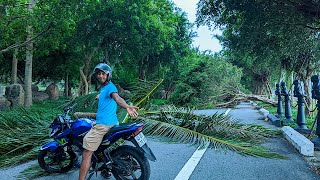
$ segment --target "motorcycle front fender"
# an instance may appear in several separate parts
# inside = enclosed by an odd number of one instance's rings
[[[52,141],[54,142],[50,142],[44,145],[39,149],[41,150],[49,150],[54,151],[55,150],[60,146],[58,142]]]

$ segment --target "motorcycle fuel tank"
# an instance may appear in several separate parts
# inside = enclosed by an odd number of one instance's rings
[[[73,122],[72,127],[72,132],[71,132],[73,136],[78,136],[90,130],[92,126],[93,121],[92,119],[84,118],[80,118]]]

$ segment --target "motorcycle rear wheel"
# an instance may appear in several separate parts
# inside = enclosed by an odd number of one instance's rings
[[[150,166],[148,161],[141,151],[134,147],[125,145],[120,147],[115,150],[114,151],[111,156],[113,161],[112,169],[112,173],[116,179],[127,180],[131,179],[138,180],[148,180],[150,176]]]
[[[46,172],[51,173],[63,173],[67,172],[73,168],[76,157],[76,155],[72,150],[68,151],[63,150],[62,148],[55,151],[44,150],[39,152],[38,157],[38,162],[41,168],[45,170]]]

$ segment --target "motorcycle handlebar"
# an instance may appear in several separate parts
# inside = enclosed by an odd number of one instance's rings
[[[77,104],[76,102],[75,104],[74,104],[70,107],[68,107],[64,110],[66,115],[69,115],[70,112],[73,111],[73,110]]]
[[[72,111],[74,109],[77,104],[78,103],[74,103],[70,108]]]

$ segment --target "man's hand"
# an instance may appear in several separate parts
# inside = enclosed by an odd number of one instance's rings
[[[126,108],[127,111],[130,116],[135,118],[139,115],[137,111],[139,108],[135,106],[130,106]]]
[[[95,98],[95,100],[99,100],[99,95],[101,94],[98,94]]]

